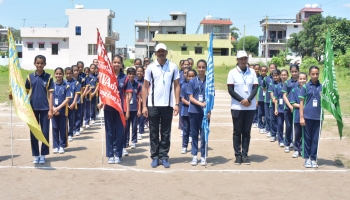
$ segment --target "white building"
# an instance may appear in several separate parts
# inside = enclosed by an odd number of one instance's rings
[[[149,57],[153,54],[156,43],[153,39],[156,34],[186,34],[186,13],[180,12],[171,12],[170,14],[171,20],[153,21],[143,20],[145,21],[136,20],[134,25],[135,27],[135,58],[139,58],[143,59],[145,57]],[[149,48],[149,53],[148,51]]]
[[[267,44],[268,51],[267,49],[268,54],[267,54],[269,58],[273,57],[273,56],[278,54],[280,50],[285,50],[286,48],[287,41],[292,33],[297,33],[302,30],[303,30],[302,21],[307,21],[311,16],[315,14],[319,14],[323,12],[321,8],[319,8],[317,4],[306,4],[304,8],[300,10],[298,14],[296,15],[296,19],[263,19],[260,23],[263,32],[263,36],[260,36],[259,49],[259,56],[265,57],[266,46]],[[266,35],[267,32],[267,37]]]
[[[105,43],[107,52],[110,57],[115,53],[115,42],[119,40],[119,34],[113,31],[113,18],[115,17],[115,13],[108,9],[84,9],[82,5],[77,5],[75,9],[67,9],[66,14],[69,20],[69,25],[65,28],[37,28],[33,27],[29,28],[21,28],[21,35],[23,43],[23,57],[22,68],[27,69],[35,69],[33,64],[35,55],[44,55],[47,60],[46,68],[53,69],[57,67],[67,67],[77,63],[77,61],[83,61],[87,66],[92,63],[93,59],[97,58],[97,28],[99,29],[101,36]]]

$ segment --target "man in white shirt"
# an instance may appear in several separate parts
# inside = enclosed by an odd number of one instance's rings
[[[237,51],[237,64],[236,68],[231,69],[228,75],[227,83],[228,91],[231,96],[231,112],[233,123],[233,145],[236,159],[234,163],[238,165],[242,163],[247,164],[245,165],[250,165],[250,161],[248,157],[248,153],[250,141],[251,126],[256,110],[256,101],[255,97],[258,89],[258,81],[254,70],[247,67],[248,59],[247,53],[244,51]]]
[[[166,47],[163,43],[159,43],[155,48],[155,52],[157,59],[148,66],[145,73],[144,83],[142,89],[142,98],[143,108],[142,112],[145,117],[148,117],[149,123],[151,156],[152,160],[151,167],[155,168],[161,163],[165,168],[169,168],[170,166],[168,153],[170,149],[170,137],[172,122],[172,115],[176,116],[178,114],[180,90],[179,79],[179,73],[177,65],[166,58],[168,52]],[[175,94],[175,105],[173,105],[173,97],[172,93],[173,89]],[[159,131],[161,135],[161,141],[159,141]]]

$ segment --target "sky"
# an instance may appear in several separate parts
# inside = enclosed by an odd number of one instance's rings
[[[319,4],[323,10],[323,16],[329,16],[327,15],[350,19],[350,0],[315,0],[284,0],[246,0],[242,1],[232,0],[165,0],[154,0],[150,1],[138,0],[52,0],[0,0],[0,24],[4,26],[10,26],[19,29],[24,26],[27,27],[48,27],[52,28],[65,27],[69,19],[65,14],[65,9],[71,9],[77,4],[83,4],[85,9],[110,9],[115,11],[115,19],[113,19],[113,29],[120,34],[120,39],[116,45],[117,47],[134,46],[134,24],[135,20],[146,20],[149,16],[151,21],[170,20],[169,13],[173,11],[181,11],[187,13],[187,34],[195,34],[199,24],[202,19],[209,14],[214,17],[229,18],[233,23],[233,25],[240,29],[241,37],[244,35],[244,26],[246,26],[246,35],[251,35],[258,36],[263,35],[259,20],[265,19],[266,15],[274,19],[295,19],[296,14],[307,4]],[[202,33],[202,27],[199,32]]]

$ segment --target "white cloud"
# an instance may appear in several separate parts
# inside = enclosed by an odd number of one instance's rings
[[[349,8],[350,8],[350,3],[346,4],[345,4],[342,6]],[[2,0],[0,0],[0,1],[1,1]]]

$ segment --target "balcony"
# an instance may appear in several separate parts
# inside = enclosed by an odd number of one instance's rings
[[[280,44],[286,44],[287,40],[284,36],[283,38],[267,38],[267,43]],[[261,44],[265,44],[266,42],[266,38],[261,36],[259,37],[259,41]]]
[[[268,19],[267,22],[269,24],[280,24],[278,23],[284,24],[297,23],[301,23],[301,20],[297,19],[299,20],[293,19]],[[266,23],[266,19],[264,19],[260,21],[260,25],[264,24]]]
[[[112,31],[110,31],[108,35],[108,39],[109,38],[113,40],[119,41],[119,33]]]
[[[0,42],[0,47],[8,47],[8,42]],[[15,41],[15,45],[22,45],[22,41]]]
[[[142,45],[147,45],[147,44],[151,46],[154,46],[156,41],[155,41],[152,39],[149,40],[149,42],[147,38],[143,38],[141,39],[137,39],[135,40],[135,44]]]
[[[213,33],[213,39],[224,40],[230,40],[231,38],[230,37],[230,33]]]

